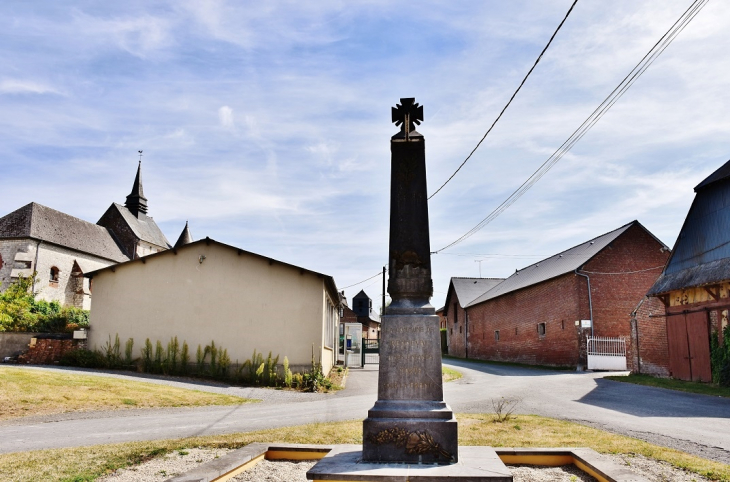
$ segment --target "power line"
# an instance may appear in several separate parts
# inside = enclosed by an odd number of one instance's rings
[[[466,233],[451,243],[431,253],[436,254],[463,241],[477,232],[497,217],[505,210],[515,202],[548,172],[600,119],[622,96],[684,29],[706,4],[710,0],[695,0],[692,4],[608,96],[593,112],[549,158],[517,189],[504,201],[479,223]]]
[[[377,273],[377,274],[359,282],[355,283],[345,287],[339,288],[342,290],[361,284],[366,282],[379,276],[382,276],[382,270]]]
[[[469,154],[466,158],[449,178],[433,193],[428,198],[429,200],[435,196],[460,170],[472,156],[495,126],[511,103],[541,59],[542,57],[565,22],[576,4],[579,0],[575,0],[567,12],[564,18],[560,23],[550,38],[548,42],[518,87],[492,124],[473,150]]]

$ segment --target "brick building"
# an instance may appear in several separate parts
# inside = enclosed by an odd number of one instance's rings
[[[667,333],[669,374],[674,378],[706,382],[711,381],[710,337],[716,337],[722,342],[723,332],[728,325],[728,312],[730,308],[730,160],[695,187],[696,195],[682,227],[667,265],[649,292],[652,302],[658,305],[653,308],[649,316],[641,316],[661,328],[665,328]]]
[[[90,305],[90,286],[83,273],[170,248],[164,235],[151,217],[147,216],[147,200],[143,195],[140,163],[132,190],[124,206],[113,203],[96,225],[89,222],[33,202],[0,218],[0,291],[22,276],[28,277],[37,272],[33,290],[38,299],[55,300],[63,304],[88,309]]]
[[[447,338],[447,347],[453,345],[453,350],[448,353],[462,353],[458,356],[467,356],[467,351],[465,346],[464,327],[464,323],[459,324],[458,321],[467,319],[465,309],[468,304],[481,295],[490,290],[503,281],[503,278],[480,278],[452,277],[448,288],[444,306],[440,315],[441,327],[449,329],[449,316],[454,324]],[[454,333],[454,326],[458,332]]]
[[[352,298],[353,306],[351,310],[345,305],[345,311],[342,322],[357,322],[362,324],[362,328],[363,338],[368,339],[378,339],[380,336],[380,318],[372,311],[372,299],[362,290]]]
[[[517,271],[511,276],[461,307],[450,300],[447,313],[449,353],[456,356],[555,366],[585,366],[585,338],[589,335],[625,338],[628,346],[628,363],[633,361],[631,316],[668,259],[668,248],[636,220],[617,229]],[[661,337],[662,333],[651,333],[645,326],[642,335]]]

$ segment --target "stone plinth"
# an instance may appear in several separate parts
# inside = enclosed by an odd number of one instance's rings
[[[438,317],[434,315],[386,315],[382,319],[378,392],[378,400],[368,413],[368,417],[363,423],[363,459],[370,462],[429,463],[448,464],[458,461],[457,424],[450,408],[443,400],[442,375]]]
[[[459,462],[449,465],[400,464],[394,463],[387,464],[363,462],[361,458],[363,452],[361,446],[353,445],[339,445],[307,472],[307,479],[315,481],[407,482],[513,482],[513,476],[491,447],[460,447],[459,452]]]

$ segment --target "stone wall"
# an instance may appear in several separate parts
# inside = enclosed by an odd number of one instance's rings
[[[109,260],[44,242],[40,242],[30,239],[0,240],[0,255],[4,261],[0,271],[0,289],[4,290],[11,283],[17,279],[12,277],[12,270],[23,269],[23,276],[31,276],[33,271],[37,271],[36,283],[33,288],[37,298],[49,301],[57,300],[64,305],[86,309],[90,309],[90,298],[89,281],[83,277],[83,273],[78,269],[80,264],[87,271],[99,269],[116,263]],[[58,282],[53,282],[49,279],[52,266],[58,268]]]
[[[13,333],[5,332],[0,334],[0,361],[6,357],[14,357],[21,354],[27,350],[31,339],[37,335],[33,333]]]

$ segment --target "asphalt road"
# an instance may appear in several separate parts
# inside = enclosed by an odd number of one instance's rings
[[[444,397],[455,412],[480,413],[493,411],[492,398],[520,398],[516,413],[535,414],[569,420],[638,438],[730,464],[730,399],[691,394],[603,380],[604,373],[578,373],[489,365],[457,360],[445,360],[445,364],[455,368],[465,374],[462,379],[444,385]],[[240,432],[315,422],[364,419],[377,397],[377,370],[371,367],[351,370],[346,389],[333,394],[306,394],[260,389],[229,387],[220,384],[173,382],[151,378],[145,381],[169,384],[263,399],[261,403],[236,406],[162,409],[139,409],[65,414],[12,420],[0,423],[0,453],[145,440]]]

